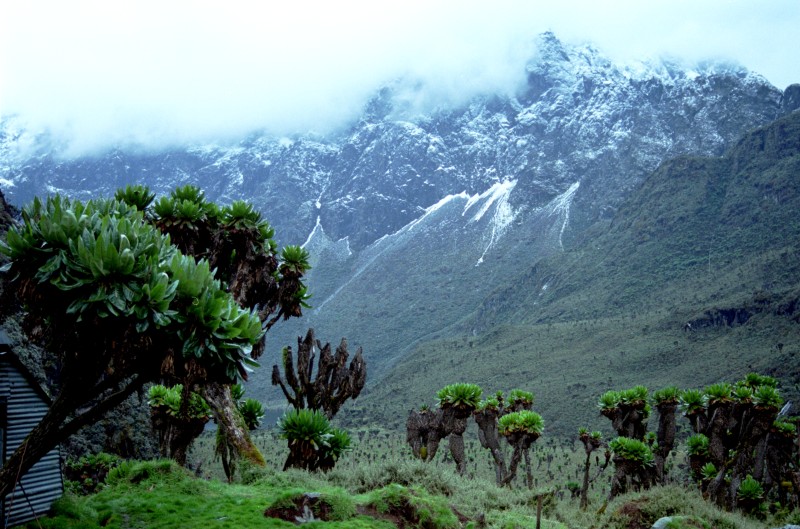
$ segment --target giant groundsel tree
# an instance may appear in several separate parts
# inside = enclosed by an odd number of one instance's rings
[[[195,192],[207,213],[199,218],[187,199],[170,198],[174,207],[170,210],[165,201],[157,212],[146,209],[153,197],[145,188],[130,188],[120,193],[118,199],[99,199],[83,203],[56,195],[45,200],[36,199],[23,210],[21,224],[10,229],[0,247],[6,257],[3,308],[24,307],[24,327],[32,340],[47,347],[56,355],[60,370],[60,385],[47,415],[0,470],[0,497],[13,487],[16,475],[21,475],[56,444],[85,425],[95,421],[149,381],[164,380],[201,390],[217,420],[223,427],[236,422],[229,419],[230,384],[244,378],[262,346],[264,330],[279,319],[298,314],[306,298],[305,289],[298,277],[304,263],[293,268],[290,280],[284,286],[269,227],[251,210],[242,206],[223,208],[209,205]],[[172,244],[171,236],[179,237],[177,225],[196,235],[191,250],[197,252],[199,260]],[[238,445],[245,454],[253,443],[242,442]],[[225,276],[216,277],[213,269],[224,270]],[[260,454],[250,452],[251,459],[259,460]],[[164,233],[153,224],[164,224]],[[231,287],[242,282],[241,291]]]

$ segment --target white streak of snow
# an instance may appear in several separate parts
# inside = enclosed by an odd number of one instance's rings
[[[561,228],[559,232],[559,244],[563,250],[562,236],[568,224],[571,203],[580,185],[579,181],[571,185],[569,189],[562,194],[556,197],[547,207],[547,214],[552,215],[563,214],[564,217]]]
[[[466,215],[467,211],[476,203],[484,199],[488,198],[479,211],[473,217],[469,222],[474,222],[479,221],[495,202],[505,200],[516,185],[516,180],[508,180],[496,183],[486,191],[484,193],[470,197],[461,216]]]
[[[470,223],[479,221],[485,215],[492,205],[497,204],[489,222],[490,234],[488,243],[475,266],[482,264],[486,255],[491,248],[505,232],[517,215],[508,202],[508,199],[516,184],[516,180],[497,183],[479,197],[487,199],[477,214],[470,219]],[[475,202],[471,197],[461,216],[466,213]]]
[[[305,248],[311,241],[318,230],[322,233],[324,233],[321,223],[320,216],[317,216],[315,227],[311,231],[306,240],[301,246],[301,248]]]
[[[465,191],[460,193],[448,195],[435,204],[425,209],[425,213],[420,217],[411,222],[405,227],[398,231],[410,231],[427,217],[453,200],[457,198],[469,198]]]

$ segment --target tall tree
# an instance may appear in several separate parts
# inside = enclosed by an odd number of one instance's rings
[[[247,376],[247,368],[263,349],[264,331],[276,320],[297,315],[306,297],[302,283],[296,280],[289,288],[282,288],[274,250],[270,228],[259,219],[251,227],[255,214],[242,221],[238,212],[249,209],[241,206],[220,209],[209,205],[209,227],[222,226],[226,228],[208,231],[220,244],[229,240],[222,231],[258,233],[258,244],[225,254],[224,261],[231,276],[244,283],[241,275],[249,258],[259,263],[275,261],[274,268],[256,271],[253,291],[243,286],[238,296],[228,291],[228,284],[214,276],[213,268],[223,262],[210,245],[207,252],[198,251],[198,260],[181,252],[152,222],[170,223],[169,217],[145,208],[154,198],[145,188],[128,188],[118,200],[92,200],[85,204],[55,195],[45,201],[37,199],[23,209],[21,226],[11,227],[0,250],[10,261],[2,268],[7,274],[2,307],[24,306],[24,325],[30,338],[54,351],[61,365],[61,382],[50,410],[0,471],[0,497],[8,493],[17,479],[54,446],[85,425],[95,421],[149,381],[160,380],[183,383],[186,388],[200,388],[224,409],[226,386]],[[173,199],[175,218],[187,228],[202,229],[188,201]],[[213,410],[220,424],[225,424],[226,411]],[[240,439],[239,445],[245,453],[252,444]],[[266,300],[262,305],[252,301],[259,295]],[[253,309],[243,309],[239,302],[250,303]],[[254,460],[261,458],[257,452],[248,454]]]

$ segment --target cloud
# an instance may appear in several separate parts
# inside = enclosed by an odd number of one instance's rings
[[[534,36],[551,29],[564,41],[591,41],[614,58],[629,60],[668,54],[691,60],[710,58],[733,59],[764,75],[780,88],[800,78],[799,67],[793,53],[795,28],[800,27],[800,5],[793,0],[778,0],[758,4],[743,0],[594,2],[570,0],[542,6],[528,0],[363,2],[337,0],[284,2],[149,0],[133,2],[85,0],[33,0],[5,4],[0,29],[0,115],[16,114],[33,128],[50,130],[53,137],[69,146],[69,154],[82,154],[118,144],[154,148],[193,142],[234,140],[256,129],[281,134],[307,131],[328,132],[350,121],[380,85],[405,74],[421,80],[430,90],[421,95],[427,103],[458,102],[480,91],[511,91],[524,80],[524,64],[533,52]]]

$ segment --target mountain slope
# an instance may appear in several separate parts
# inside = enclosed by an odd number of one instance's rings
[[[603,391],[645,384],[654,389],[671,385],[698,387],[723,380],[734,380],[753,370],[779,377],[785,398],[797,400],[800,393],[800,224],[800,111],[744,136],[723,158],[681,157],[663,163],[622,206],[605,232],[580,247],[546,258],[485,299],[478,311],[446,336],[420,345],[390,370],[380,384],[376,384],[348,417],[357,423],[359,415],[377,417],[387,425],[402,426],[406,410],[433,401],[437,389],[455,381],[475,382],[490,392],[520,387],[537,393],[537,409],[547,418],[551,434],[570,436],[582,425],[605,426],[594,405]]]
[[[110,194],[119,187],[132,182],[147,184],[159,194],[188,183],[202,186],[210,199],[225,202],[242,197],[254,202],[276,228],[281,243],[306,244],[314,253],[309,283],[313,307],[302,321],[284,322],[269,333],[267,365],[312,324],[321,338],[335,342],[346,335],[353,346],[363,346],[375,382],[419,343],[457,332],[480,333],[505,320],[491,316],[499,292],[543,259],[561,254],[604,232],[625,200],[663,160],[680,155],[720,155],[746,131],[770,122],[800,104],[797,87],[781,92],[760,76],[737,66],[709,62],[689,68],[668,62],[616,65],[591,46],[572,47],[546,32],[513,94],[486,94],[462,105],[423,110],[410,105],[426,89],[413,79],[400,80],[378,91],[359,120],[337,135],[276,138],[255,134],[234,145],[194,146],[162,152],[108,152],[78,159],[62,159],[49,137],[18,129],[13,118],[6,118],[0,129],[0,183],[10,200],[18,205],[36,195],[57,191],[81,198]],[[563,304],[553,301],[550,317],[583,314],[580,297],[568,298],[568,282],[555,290]],[[254,387],[266,394],[268,369],[256,373]],[[631,286],[629,296],[608,300],[617,304],[639,299]],[[601,315],[603,293],[589,303]],[[496,314],[511,315],[509,308],[499,307]],[[478,318],[470,316],[479,307],[484,307]],[[543,287],[532,278],[530,288]]]

